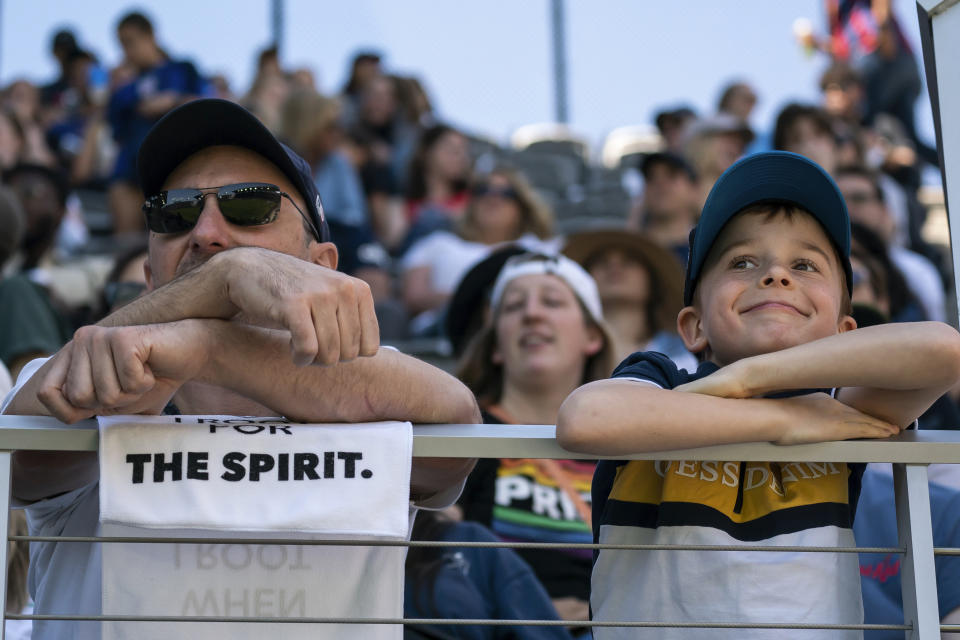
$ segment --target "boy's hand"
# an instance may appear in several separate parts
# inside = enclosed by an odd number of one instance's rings
[[[823,393],[814,393],[801,396],[771,400],[784,405],[787,421],[778,439],[773,440],[774,444],[788,445],[860,438],[885,438],[900,433],[900,429],[896,426],[861,412],[838,401]]]
[[[675,391],[729,398],[749,398],[756,394],[749,388],[744,374],[745,368],[738,366],[737,362],[721,368],[709,375],[694,381],[675,387]]]

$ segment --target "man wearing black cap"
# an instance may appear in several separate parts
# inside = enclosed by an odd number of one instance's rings
[[[960,377],[960,334],[941,323],[902,323],[857,329],[851,314],[850,222],[839,188],[822,168],[796,153],[772,152],[753,155],[731,166],[713,186],[691,240],[683,307],[676,323],[688,349],[702,358],[700,368],[690,373],[656,351],[634,353],[615,370],[612,379],[581,387],[567,398],[558,416],[558,440],[567,449],[608,456],[752,441],[792,444],[854,438],[884,438],[907,427]],[[851,526],[864,465],[781,462],[700,461],[657,462],[636,460],[599,462],[593,481],[594,537],[600,544],[647,543],[748,545],[765,544],[835,547],[855,544]],[[591,604],[596,621],[652,620],[672,622],[751,622],[860,624],[863,617],[857,559],[809,553],[763,558],[741,549],[722,554],[695,552],[632,552],[604,549],[594,559]],[[595,638],[688,638],[689,629],[618,630],[597,628]],[[699,632],[700,638],[744,638],[744,629]],[[809,638],[861,638],[861,632],[811,631]],[[784,632],[753,629],[746,638],[781,638]]]
[[[4,414],[52,415],[68,423],[96,415],[181,411],[186,414],[282,415],[295,420],[315,422],[356,422],[392,419],[426,422],[479,423],[475,401],[465,386],[441,371],[391,350],[380,349],[372,297],[364,282],[336,272],[337,256],[307,164],[273,137],[249,112],[227,101],[201,99],[171,112],[154,127],[140,149],[138,171],[148,197],[144,209],[151,232],[146,272],[149,293],[105,319],[100,326],[84,327],[51,359],[29,364],[5,403]],[[72,527],[95,526],[98,503],[70,504],[67,497],[98,481],[96,458],[89,453],[16,453],[13,495],[27,505],[54,496],[65,503],[57,520],[80,518]],[[51,602],[78,602],[64,573],[86,565],[94,551],[56,550],[31,577],[38,612]],[[456,487],[471,469],[472,462],[417,458],[410,479],[413,500],[427,499]]]

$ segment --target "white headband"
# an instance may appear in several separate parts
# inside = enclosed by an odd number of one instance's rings
[[[570,287],[589,313],[593,321],[599,324],[603,321],[602,306],[595,281],[579,264],[562,255],[522,254],[507,260],[500,272],[494,285],[491,297],[491,309],[496,309],[499,305],[506,286],[513,280],[520,276],[549,274],[559,277]]]

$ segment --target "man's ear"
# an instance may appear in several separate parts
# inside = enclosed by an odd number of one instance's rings
[[[694,306],[686,306],[679,312],[677,320],[677,326],[678,332],[684,343],[688,351],[695,354],[701,352],[709,346],[706,335],[703,332],[700,313]]]
[[[331,242],[324,242],[322,243],[311,243],[309,248],[310,254],[310,261],[315,264],[335,270],[338,264],[338,252],[336,246]]]
[[[838,323],[838,333],[844,333],[856,329],[857,325],[856,320],[852,316],[848,315],[842,315]]]

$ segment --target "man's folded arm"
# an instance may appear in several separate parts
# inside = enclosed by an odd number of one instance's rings
[[[365,282],[323,266],[281,253],[257,247],[236,247],[213,255],[204,263],[128,304],[101,321],[99,326],[116,327],[173,322],[186,319],[229,319],[240,317],[247,323],[268,328],[279,328],[288,331],[286,348],[298,364],[332,364],[375,353],[379,345],[379,332],[371,290]]]
[[[23,415],[54,415],[68,422],[95,415],[126,413],[158,413],[178,388],[188,380],[224,388],[266,407],[270,412],[303,422],[363,422],[383,420],[405,420],[417,423],[476,423],[481,420],[474,397],[462,383],[435,367],[386,348],[376,355],[330,366],[295,366],[290,358],[288,333],[219,320],[187,320],[165,324],[115,328],[87,328],[25,383],[7,407],[7,413]],[[18,453],[14,460],[15,495],[24,500],[34,500],[81,486],[97,476],[94,470],[85,470],[92,458],[62,453]],[[415,459],[412,481],[413,495],[428,496],[462,480],[472,467],[472,460]],[[181,409],[194,413],[231,413],[230,407],[202,405],[187,403]]]
[[[197,381],[226,388],[260,403],[293,420],[304,422],[364,422],[382,420],[404,420],[416,423],[475,423],[481,420],[473,394],[457,379],[431,365],[391,349],[380,349],[375,356],[357,359],[332,366],[295,366],[289,358],[287,332],[227,322],[207,321],[216,340],[206,364],[197,376]]]
[[[482,421],[472,393],[457,379],[429,364],[390,349],[380,349],[376,355],[328,367],[296,367],[288,357],[286,333],[230,323],[215,322],[223,328],[218,334],[216,351],[201,374],[202,381],[229,389],[254,400],[291,419],[304,422],[363,422],[383,420],[402,420],[418,423],[476,424]],[[463,480],[473,467],[475,461],[471,459],[414,458],[410,491],[415,498],[427,497]]]

